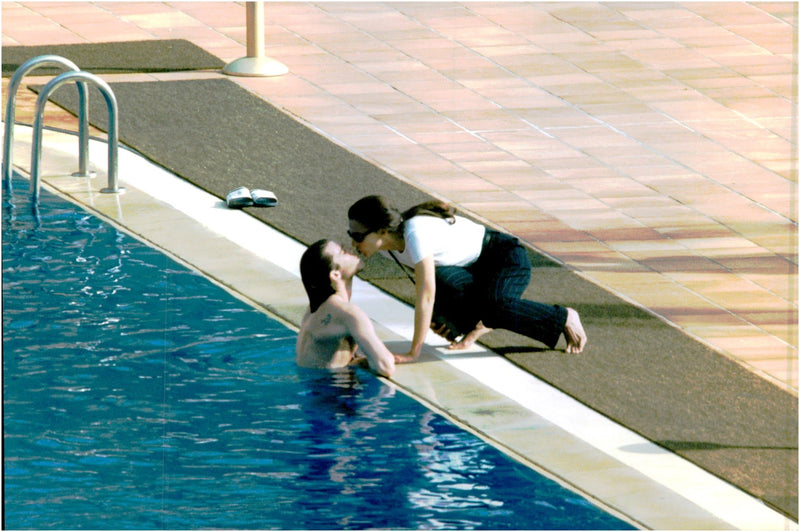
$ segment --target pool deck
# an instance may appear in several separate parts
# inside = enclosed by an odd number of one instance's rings
[[[280,78],[232,78],[344,147],[409,182],[515,234],[579,274],[655,314],[770,381],[797,393],[797,166],[796,3],[747,4],[611,4],[327,4],[283,3],[266,5],[267,53],[291,68]],[[442,359],[432,349],[423,363],[403,367],[394,381],[520,458],[543,469],[644,527],[660,529],[796,528],[796,524],[772,516],[753,522],[752,502],[720,485],[719,501],[711,501],[698,487],[715,481],[694,470],[700,484],[680,479],[689,465],[667,453],[639,452],[654,461],[633,466],[614,449],[648,444],[609,427],[607,444],[574,436],[591,413],[574,414],[581,424],[548,419],[526,397],[496,391],[511,379],[522,379],[518,387],[540,386],[518,371],[510,371],[501,359],[476,349],[474,356]],[[2,45],[30,45],[185,38],[228,62],[245,55],[244,7],[230,3],[2,3]],[[168,237],[179,225],[182,236],[203,228],[178,206],[163,206],[170,232],[152,218],[147,185],[130,178],[123,199],[86,192],[86,183],[53,183],[89,204],[261,306],[294,324],[305,303],[293,265],[272,263],[217,235],[213,256],[197,254],[189,238]],[[388,340],[407,339],[408,310],[399,304],[393,314],[382,314],[391,305],[364,286],[360,296]],[[216,72],[102,76],[109,81],[158,80],[222,76]],[[218,215],[237,224],[250,223],[244,213],[230,213],[206,198],[204,216]],[[523,57],[535,52],[548,58],[548,69],[529,72]],[[31,122],[30,96],[21,98],[16,119]],[[74,130],[74,117],[48,110],[48,125],[61,121]],[[217,244],[240,261],[223,263]],[[48,161],[50,173],[59,175],[63,161]],[[494,385],[478,378],[489,374],[505,379]],[[262,276],[266,267],[273,282],[265,287]],[[526,119],[536,109],[537,122]]]

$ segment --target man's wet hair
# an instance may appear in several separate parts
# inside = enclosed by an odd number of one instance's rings
[[[309,246],[302,256],[300,262],[301,278],[309,299],[311,313],[315,312],[335,291],[332,286],[329,273],[334,269],[333,258],[324,252],[325,248],[330,241],[326,239],[322,239]]]

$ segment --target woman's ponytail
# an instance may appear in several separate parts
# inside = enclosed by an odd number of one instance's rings
[[[456,209],[448,204],[438,200],[427,201],[410,208],[401,215],[404,222],[407,220],[419,215],[425,215],[437,217],[444,219],[452,225],[455,221]]]

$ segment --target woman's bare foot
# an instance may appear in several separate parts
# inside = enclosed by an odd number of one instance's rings
[[[484,335],[492,331],[493,329],[486,327],[480,320],[472,331],[465,335],[458,341],[451,343],[448,349],[453,350],[458,350],[465,349],[472,346],[476,341]]]
[[[564,329],[564,333],[567,344],[565,351],[568,353],[581,353],[587,342],[587,336],[582,326],[578,312],[571,308],[567,308],[567,318]]]

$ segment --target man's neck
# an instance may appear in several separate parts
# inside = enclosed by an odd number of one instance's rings
[[[335,287],[335,294],[339,296],[349,302],[352,296],[352,278],[346,280],[342,280],[337,283]]]

